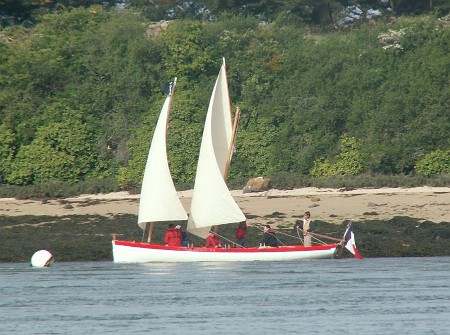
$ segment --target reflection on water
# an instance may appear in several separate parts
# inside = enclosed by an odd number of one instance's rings
[[[108,262],[76,263],[56,263],[51,268],[32,268],[27,263],[0,264],[0,334],[198,334],[319,334],[339,333],[350,334],[448,334],[450,325],[450,257],[437,258],[414,258],[319,260],[300,262],[204,263],[136,264],[116,264]]]

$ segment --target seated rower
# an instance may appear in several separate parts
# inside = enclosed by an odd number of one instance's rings
[[[270,225],[266,225],[264,228],[264,233],[261,242],[263,245],[273,247],[278,247],[278,240],[276,236],[275,237],[276,231],[271,229]]]
[[[210,248],[216,248],[221,247],[221,240],[217,234],[215,232],[211,231],[210,230],[209,234],[206,239],[206,243],[205,247]]]
[[[169,227],[167,232],[164,238],[165,245],[168,246],[181,246],[181,242],[182,243],[180,231],[176,228],[175,228],[174,224],[169,224]]]

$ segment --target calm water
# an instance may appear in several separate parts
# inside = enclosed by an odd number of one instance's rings
[[[0,264],[0,334],[263,334],[450,334],[450,257],[436,258],[412,258],[323,260],[282,263],[226,263],[118,265],[109,262],[75,263],[55,263],[53,267],[44,269],[31,268],[26,264]]]

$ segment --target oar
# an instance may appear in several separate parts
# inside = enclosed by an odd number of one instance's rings
[[[231,243],[232,244],[233,244],[239,247],[244,247],[235,242],[231,240],[230,240],[223,236],[216,233],[214,233],[222,239]]]
[[[264,226],[266,225],[258,224],[254,223],[255,228],[260,229],[258,230],[265,231],[259,227]],[[273,235],[280,244],[285,245],[275,234],[270,234]],[[276,231],[276,232],[280,232],[280,234],[284,234],[284,235],[292,237],[292,236],[281,232],[280,230],[272,229]]]
[[[272,229],[274,230],[278,233],[282,235],[284,235],[295,239],[299,239],[303,244],[303,241],[300,236],[297,237],[291,234],[288,234],[279,229]],[[264,227],[266,225],[255,223],[254,222],[253,226],[258,229],[262,231],[264,230],[259,227],[263,226]],[[297,234],[299,229],[297,226]]]
[[[332,237],[329,236],[316,233],[309,232],[310,235],[316,237],[324,238],[334,241],[338,242],[342,242],[342,239],[340,239]]]
[[[302,240],[300,234],[300,229],[298,225],[296,225],[296,229],[297,235],[300,240]]]

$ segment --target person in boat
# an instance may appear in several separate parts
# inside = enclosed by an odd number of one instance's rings
[[[264,246],[277,247],[278,247],[278,240],[276,236],[275,237],[276,231],[272,229],[271,229],[270,225],[266,225],[264,228],[264,233],[261,242]]]
[[[311,235],[309,234],[311,230],[312,226],[311,225],[311,215],[309,211],[306,211],[304,214],[302,232],[303,232],[304,246],[311,246]]]
[[[243,221],[238,223],[236,232],[237,246],[240,247],[244,247],[247,233],[247,226],[246,221]]]
[[[181,239],[182,241],[181,246],[188,247],[189,245],[189,240],[188,235],[186,231],[182,229],[181,225],[176,225],[178,226],[174,227],[180,231]]]
[[[168,229],[165,236],[164,241],[167,247],[168,246],[181,246],[182,242],[181,234],[179,229],[176,228],[174,224],[169,224]]]
[[[221,240],[217,234],[213,231],[210,231],[206,239],[206,243],[205,247],[210,248],[216,248],[221,247]]]

